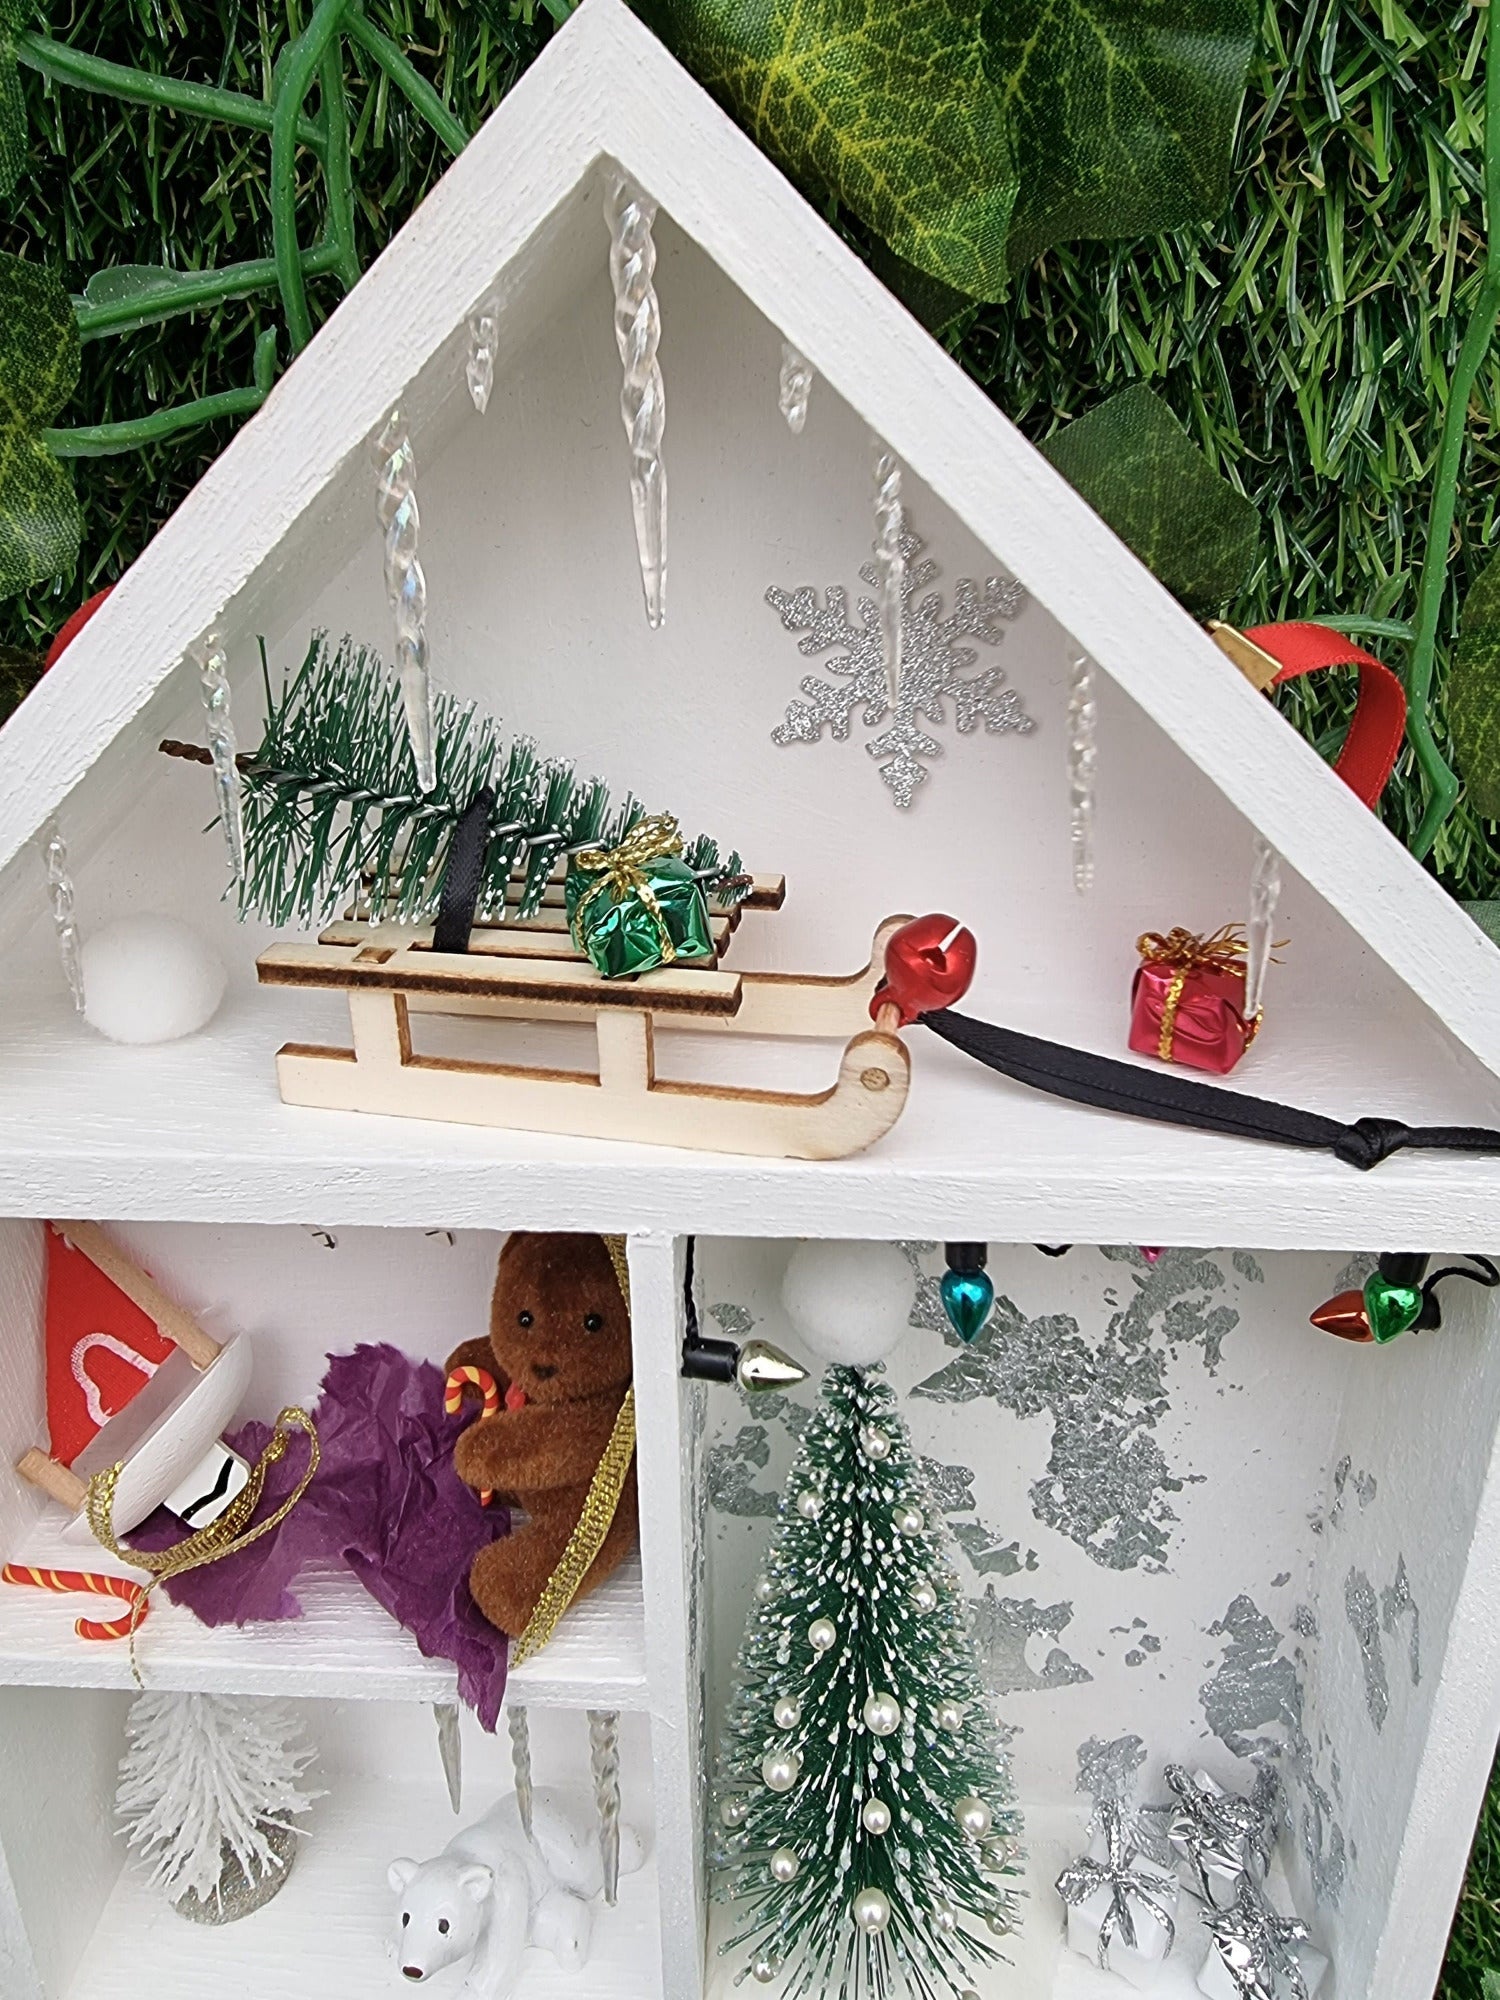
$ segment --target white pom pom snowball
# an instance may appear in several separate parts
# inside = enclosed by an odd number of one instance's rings
[[[227,977],[223,962],[195,931],[175,917],[145,912],[119,919],[84,937],[81,950],[86,1020],[102,1035],[121,1044],[152,1044],[186,1037],[208,1024],[223,998]]]
[[[789,1321],[809,1349],[829,1363],[866,1368],[889,1354],[907,1329],[916,1285],[907,1258],[893,1245],[871,1242],[804,1241],[793,1251],[782,1283],[782,1299]]]

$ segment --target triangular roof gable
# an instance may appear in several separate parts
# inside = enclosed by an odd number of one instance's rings
[[[911,468],[1469,1049],[1500,1074],[1500,953],[1275,710],[1225,663],[1190,617],[619,0],[586,0],[138,560],[109,601],[0,734],[0,868],[33,836],[231,600],[269,560],[414,379],[604,155],[618,161]]]

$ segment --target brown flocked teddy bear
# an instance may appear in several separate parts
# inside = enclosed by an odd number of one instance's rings
[[[513,1638],[521,1634],[572,1533],[631,1380],[632,1360],[629,1314],[609,1251],[598,1235],[513,1232],[501,1250],[491,1308],[491,1337],[467,1342],[449,1358],[448,1368],[475,1365],[494,1375],[506,1407],[473,1423],[458,1439],[453,1462],[464,1483],[524,1510],[526,1522],[479,1552],[469,1573],[472,1596],[488,1621]],[[638,1516],[633,1462],[602,1546],[579,1589],[580,1596],[604,1581],[636,1543]]]

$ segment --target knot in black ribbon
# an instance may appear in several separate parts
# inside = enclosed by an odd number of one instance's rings
[[[1336,1158],[1363,1171],[1368,1171],[1411,1142],[1412,1130],[1399,1121],[1375,1116],[1361,1118],[1345,1128],[1331,1148]]]

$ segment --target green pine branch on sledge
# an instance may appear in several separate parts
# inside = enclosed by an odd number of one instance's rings
[[[764,1572],[740,1648],[719,1757],[720,1891],[736,1903],[737,1926],[723,1951],[782,1971],[785,2000],[946,2000],[999,1956],[993,1937],[1012,1927],[1019,1832],[1006,1759],[980,1678],[947,1532],[889,1386],[877,1372],[830,1367],[788,1479]],[[874,1890],[888,1900],[885,1926],[863,1930],[853,1916],[860,1892]],[[875,1696],[894,1697],[900,1716],[885,1734],[866,1723],[866,1703]],[[983,1837],[964,1831],[958,1809],[976,1801],[989,1811]],[[796,1775],[788,1789],[772,1785],[773,1764],[788,1757]]]
[[[541,757],[530,737],[503,739],[496,721],[445,693],[434,694],[435,787],[424,795],[418,786],[399,683],[379,660],[347,637],[330,653],[325,633],[318,633],[297,673],[276,693],[265,671],[267,720],[262,744],[240,764],[246,855],[240,909],[276,925],[316,926],[358,899],[373,918],[415,924],[435,918],[453,832],[481,789],[494,791],[476,916],[487,922],[526,919],[539,908],[555,862],[580,848],[615,845],[643,815],[644,808],[630,795],[612,810],[608,788],[597,778],[578,779],[570,763]],[[685,845],[683,859],[721,906],[731,906],[747,892],[737,852],[722,856],[716,841],[703,835]]]

